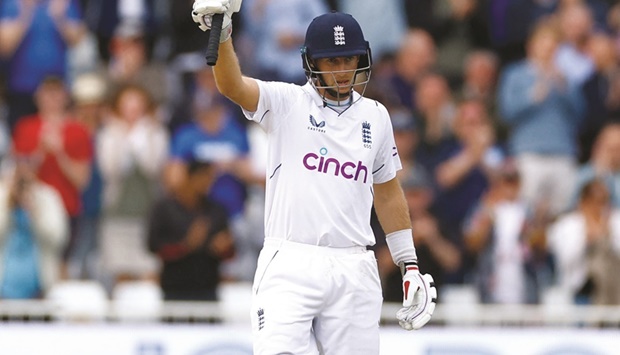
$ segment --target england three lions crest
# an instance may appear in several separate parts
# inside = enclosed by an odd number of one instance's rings
[[[372,148],[372,144],[371,125],[366,121],[362,123],[362,140],[364,147],[369,149]]]

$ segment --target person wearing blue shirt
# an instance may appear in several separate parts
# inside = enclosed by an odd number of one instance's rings
[[[17,156],[13,161],[11,173],[0,181],[0,299],[33,299],[41,297],[52,285],[60,279],[61,271],[61,257],[68,235],[68,218],[60,196],[54,188],[39,181],[36,177],[32,160]]]
[[[583,102],[579,86],[574,82],[564,77],[555,64],[554,60],[559,41],[559,34],[552,24],[543,22],[535,28],[528,42],[527,50],[528,54],[527,58],[506,68],[501,74],[499,86],[498,103],[501,117],[510,129],[508,147],[510,155],[515,157],[522,180],[523,196],[530,205],[546,209],[552,216],[562,212],[568,207],[576,179],[578,146],[577,142],[578,128],[582,118]]]
[[[7,80],[8,92],[8,119],[11,129],[20,117],[36,112],[36,107],[32,97],[37,87],[45,77],[52,75],[67,79],[68,68],[68,50],[70,46],[78,43],[86,32],[86,28],[82,21],[82,13],[81,8],[77,0],[49,0],[33,1],[5,0],[0,3],[0,55],[7,60],[8,74]]]

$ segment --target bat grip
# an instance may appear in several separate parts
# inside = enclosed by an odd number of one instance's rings
[[[213,66],[217,63],[218,55],[219,42],[221,33],[224,14],[215,14],[212,18],[211,29],[209,32],[207,47],[206,52],[206,61],[209,66]]]

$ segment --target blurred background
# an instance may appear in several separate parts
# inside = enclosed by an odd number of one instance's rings
[[[421,270],[432,274],[439,289],[438,307],[430,324],[415,334],[399,330],[394,316],[402,299],[400,272],[392,261],[375,215],[371,222],[377,238],[375,250],[383,285],[382,354],[615,354],[620,345],[620,221],[620,3],[608,0],[244,0],[241,12],[233,17],[233,39],[244,74],[265,80],[305,83],[300,50],[308,23],[330,9],[351,13],[360,22],[373,53],[373,72],[365,95],[384,104],[390,113],[403,168],[398,174],[407,198]],[[204,58],[207,37],[190,18],[193,0],[0,0],[0,323],[0,354],[67,354],[251,354],[249,301],[256,260],[262,244],[266,142],[262,131],[216,90],[213,75]]]

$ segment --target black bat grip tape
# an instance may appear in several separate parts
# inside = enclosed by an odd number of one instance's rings
[[[206,52],[206,60],[208,65],[213,67],[216,63],[218,58],[218,54],[219,42],[221,33],[224,14],[215,14],[212,18],[211,31],[210,29],[209,34]]]

